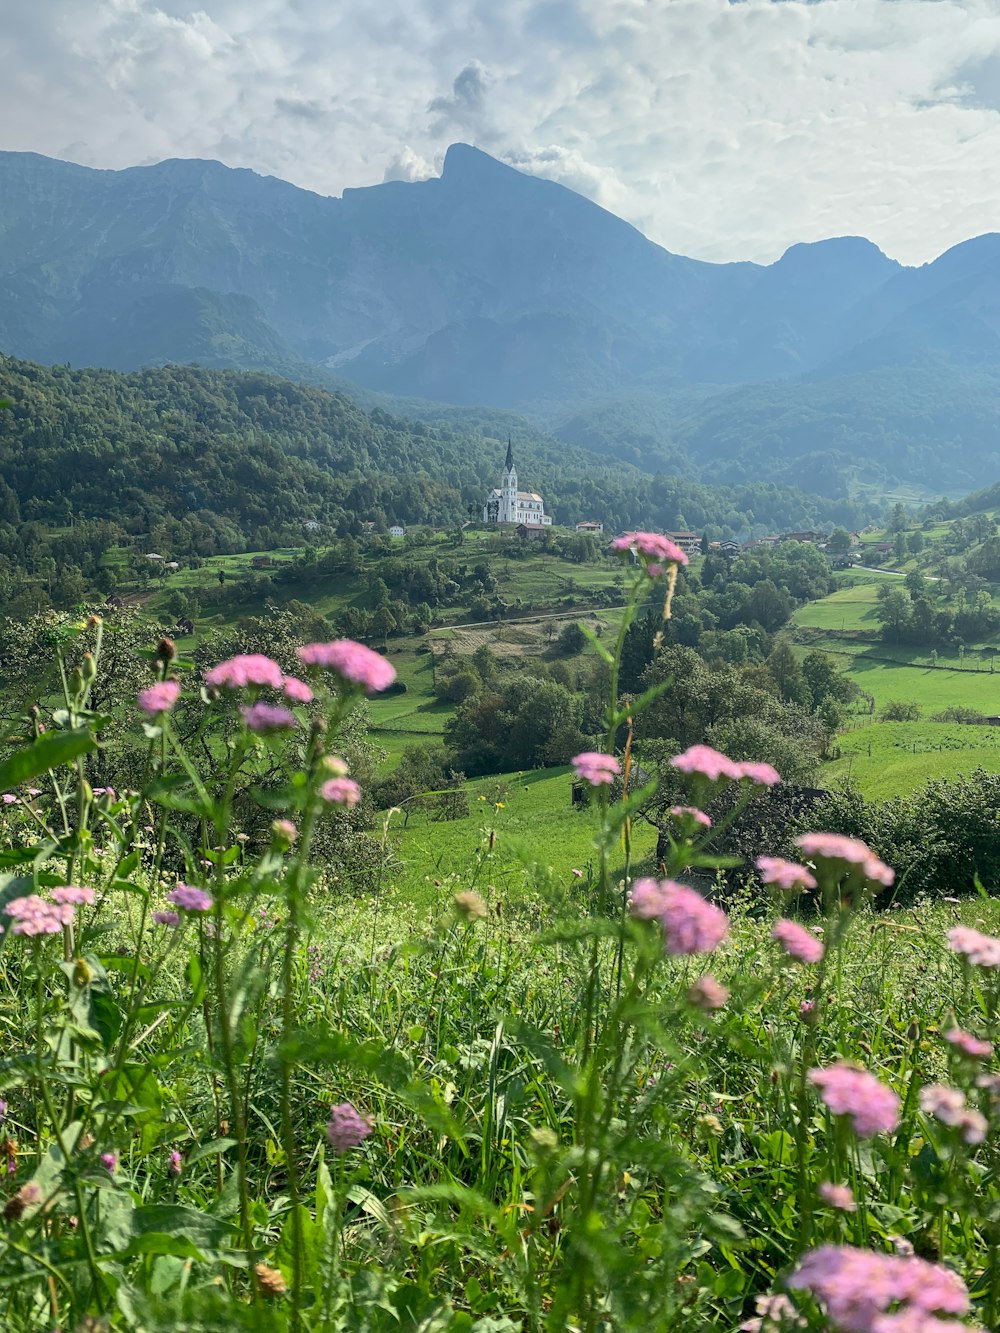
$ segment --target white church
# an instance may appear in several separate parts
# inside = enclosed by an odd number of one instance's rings
[[[488,494],[483,511],[483,522],[489,524],[507,524],[524,525],[530,529],[550,526],[553,518],[545,513],[542,498],[537,492],[518,491],[516,469],[514,465],[511,442],[508,438],[508,447],[499,488],[493,488]]]

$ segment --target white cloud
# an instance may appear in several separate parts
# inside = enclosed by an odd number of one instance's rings
[[[452,138],[464,138],[531,173],[550,176],[622,214],[672,250],[704,257],[771,259],[794,241],[844,233],[864,233],[901,260],[920,262],[970,234],[1000,228],[1000,5],[997,0],[506,0],[337,0],[70,0],[47,0],[7,16],[0,32],[2,146],[71,157],[90,165],[117,167],[172,156],[218,157],[328,194],[356,185],[427,176]]]

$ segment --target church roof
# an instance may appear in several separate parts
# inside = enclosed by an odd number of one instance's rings
[[[531,500],[540,502],[542,498],[539,494],[534,492],[518,491],[516,496],[520,500]]]
[[[510,471],[514,467],[511,440],[509,435],[508,438],[508,445],[505,463],[504,467],[506,471]]]

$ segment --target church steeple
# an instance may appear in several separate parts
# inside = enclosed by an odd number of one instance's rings
[[[504,468],[505,472],[510,472],[514,468],[512,449],[511,438],[508,434],[508,445]]]

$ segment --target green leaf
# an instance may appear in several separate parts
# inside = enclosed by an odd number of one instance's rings
[[[96,749],[98,744],[87,729],[76,729],[68,731],[55,731],[44,734],[27,747],[18,751],[0,765],[0,791],[6,791],[62,765],[69,764],[80,756]]]
[[[219,1138],[198,1147],[185,1155],[185,1165],[189,1168],[205,1157],[224,1154],[230,1148],[236,1145],[237,1141],[231,1138]]]
[[[612,654],[591,629],[585,623],[579,622],[579,627],[607,665],[611,665],[613,661]]]

